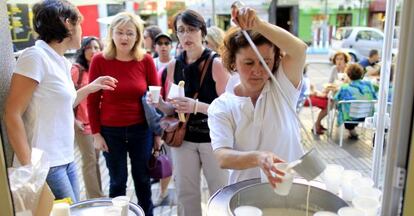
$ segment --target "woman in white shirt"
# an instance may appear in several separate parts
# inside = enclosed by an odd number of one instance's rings
[[[208,110],[208,120],[213,149],[222,169],[230,169],[229,184],[248,179],[260,177],[260,168],[266,174],[270,183],[274,188],[281,179],[271,176],[271,171],[278,172],[273,164],[283,161],[291,161],[298,158],[304,153],[301,145],[298,124],[295,118],[295,108],[300,92],[300,86],[305,58],[306,44],[288,32],[257,17],[256,12],[250,8],[242,8],[238,10],[234,8],[231,13],[239,28],[233,28],[227,31],[224,42],[224,46],[221,54],[224,66],[230,71],[238,72],[241,81],[228,91],[224,93],[211,104]],[[288,100],[283,99],[280,91],[276,89],[275,84],[269,80],[269,76],[251,47],[242,33],[240,28],[246,29],[268,66],[272,71]],[[281,49],[285,53],[284,58],[280,57]]]
[[[114,90],[117,81],[113,78],[108,76],[98,78],[89,84],[76,91],[71,78],[71,64],[64,56],[66,49],[80,49],[82,29],[80,25],[82,17],[78,9],[66,0],[45,0],[33,5],[34,29],[39,34],[39,39],[34,46],[25,50],[18,59],[5,106],[5,122],[10,143],[21,165],[31,165],[31,146],[43,150],[49,162],[50,168],[46,180],[56,199],[70,197],[74,203],[79,201],[79,187],[74,160],[74,126],[75,122],[73,108],[90,93],[102,90]]]

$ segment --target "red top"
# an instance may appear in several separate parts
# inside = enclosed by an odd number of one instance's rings
[[[98,76],[108,75],[113,77],[118,80],[117,86],[114,91],[99,91],[88,96],[87,104],[92,133],[99,133],[101,125],[107,126],[120,127],[143,123],[146,121],[141,101],[141,98],[146,91],[148,85],[160,85],[155,66],[152,57],[146,53],[141,61],[134,60],[130,61],[108,60],[103,57],[102,52],[93,57],[90,67],[89,80],[95,80]]]
[[[75,118],[83,123],[84,127],[84,129],[83,133],[86,134],[91,134],[91,128],[90,128],[88,115],[87,108],[87,102],[86,100],[82,100],[79,104],[76,109]],[[88,73],[85,69],[82,73],[82,77],[80,81],[80,85],[78,85],[79,78],[80,72],[80,67],[84,68],[83,67],[79,65],[80,66],[73,65],[71,71],[72,80],[73,80],[76,89],[80,89],[81,88],[89,83]]]

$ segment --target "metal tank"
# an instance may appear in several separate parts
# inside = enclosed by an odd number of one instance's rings
[[[287,196],[280,196],[276,194],[268,183],[261,183],[259,179],[251,179],[227,186],[219,190],[209,199],[207,207],[207,216],[234,216],[234,209],[239,206],[248,205],[257,207],[261,209],[268,208],[285,208],[301,210],[306,210],[306,197],[309,184],[310,186],[309,209],[311,214],[318,211],[326,211],[337,212],[340,208],[348,206],[347,202],[331,192],[324,190],[324,184],[316,181],[307,182],[305,179],[295,179],[290,192]]]

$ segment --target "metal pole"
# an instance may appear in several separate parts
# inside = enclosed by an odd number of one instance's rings
[[[383,143],[384,139],[385,121],[385,117],[386,113],[389,84],[390,73],[392,53],[394,26],[396,14],[396,0],[388,0],[386,6],[385,35],[385,36],[382,48],[382,60],[381,58],[382,65],[380,74],[379,103],[379,109],[376,122],[377,122],[376,129],[375,133],[376,133],[374,144],[375,144],[373,155],[373,168],[372,177],[377,187],[383,186],[380,183],[380,176],[382,167]]]

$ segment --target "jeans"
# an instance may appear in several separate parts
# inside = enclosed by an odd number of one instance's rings
[[[79,202],[79,184],[76,171],[77,169],[75,163],[71,161],[71,163],[59,166],[51,167],[48,173],[46,180],[48,184],[56,199],[61,199],[69,197],[72,199],[73,203]]]
[[[129,154],[131,165],[131,172],[139,205],[141,206],[147,216],[153,216],[153,204],[151,198],[151,188],[148,165],[149,160],[153,143],[153,137],[151,132],[146,124],[139,124],[123,127],[115,127],[101,126],[101,134],[104,138],[108,147],[108,152],[104,152],[103,154],[106,160],[106,164],[109,171],[110,181],[109,196],[112,197],[121,196],[126,194],[127,180],[128,175],[127,168],[127,153]]]

